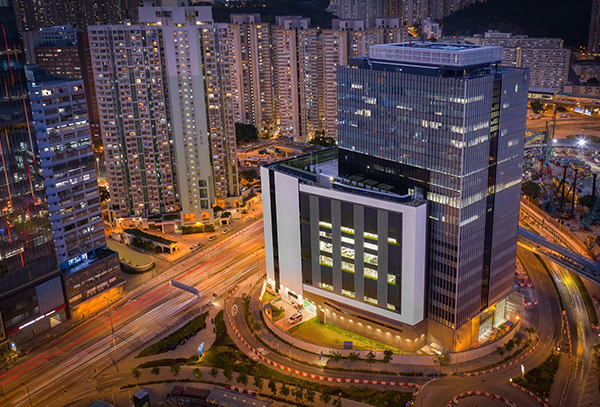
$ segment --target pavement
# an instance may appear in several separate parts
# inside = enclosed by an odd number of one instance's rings
[[[363,362],[351,364],[347,361],[336,363],[329,360],[323,361],[317,356],[292,347],[290,360],[290,347],[284,344],[263,329],[260,333],[260,338],[274,349],[278,348],[283,355],[268,350],[247,331],[242,314],[240,293],[248,291],[253,298],[258,298],[258,287],[251,289],[247,286],[241,286],[229,303],[228,308],[238,306],[238,312],[232,316],[233,322],[245,340],[265,357],[284,366],[311,374],[334,378],[383,380],[396,381],[400,380],[413,382],[421,385],[431,378],[425,377],[402,377],[390,374],[351,372],[341,372],[298,363],[294,360],[315,365],[325,363],[329,366],[369,370],[370,366]],[[460,392],[475,390],[488,391],[507,397],[515,402],[521,407],[529,407],[540,406],[537,401],[522,391],[508,385],[508,378],[520,375],[520,365],[515,365],[497,372],[475,377],[447,376],[432,382],[425,387],[419,396],[417,406],[436,407],[444,405]],[[539,311],[547,311],[546,307],[554,305],[557,309],[551,310],[560,315],[556,298],[551,296],[553,287],[546,274],[547,281],[542,286],[549,290],[547,298],[543,295],[536,298],[543,303],[540,309],[534,306],[528,308],[526,318],[531,321],[535,320],[540,324],[539,329],[542,341],[536,352],[526,358],[523,363],[527,366],[535,367],[545,360],[553,348],[553,331],[557,326],[560,331],[560,318],[554,321],[550,318],[540,316]],[[387,368],[390,373],[412,371],[427,373],[440,372],[439,366],[408,366],[391,363]],[[257,357],[230,331],[239,348],[255,358]],[[252,311],[256,319],[260,318],[258,306],[254,305]],[[382,370],[387,369],[381,364],[376,364],[373,369]],[[298,342],[293,345],[302,348],[302,343]],[[233,328],[227,323],[228,330]],[[410,391],[409,387],[401,391]],[[460,405],[469,405],[462,401]],[[471,363],[482,363],[480,360]],[[301,377],[306,380],[312,379]]]

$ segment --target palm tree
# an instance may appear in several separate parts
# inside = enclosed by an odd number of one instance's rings
[[[393,355],[393,351],[390,349],[385,349],[383,353],[384,353],[383,361],[386,365],[386,371],[389,371],[389,363],[391,362]]]
[[[501,357],[503,357],[504,353],[504,349],[500,346],[498,346],[496,350],[497,352],[500,356]]]
[[[372,365],[375,361],[375,359],[376,357],[374,352],[372,351],[368,351],[370,352],[366,355],[365,359],[370,365],[372,370]]]
[[[328,356],[333,362],[339,362],[342,358],[342,356],[340,352],[335,351],[331,351]]]
[[[198,380],[201,380],[203,375],[202,371],[199,368],[195,368],[193,371],[193,373],[194,377]]]
[[[213,367],[210,372],[210,376],[214,379],[218,376],[218,371],[217,369]]]
[[[347,355],[349,361],[353,363],[354,363],[360,360],[360,354],[356,352],[352,352]]]

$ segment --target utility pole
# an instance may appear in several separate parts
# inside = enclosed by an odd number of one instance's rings
[[[116,359],[116,341],[114,327],[112,319],[111,309],[110,305],[110,301],[108,298],[104,297],[103,297],[106,301],[107,299],[109,316],[111,326],[111,330],[112,334],[113,344],[115,355],[115,361]]]

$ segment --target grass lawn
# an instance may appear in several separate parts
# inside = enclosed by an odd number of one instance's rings
[[[289,374],[255,362],[244,353],[238,349],[226,331],[222,310],[214,317],[217,337],[211,348],[204,352],[203,357],[199,360],[193,357],[188,360],[188,365],[213,367],[224,369],[232,367],[234,371],[252,376],[258,375],[264,379],[266,384],[270,379],[289,385],[320,392],[325,391],[333,395],[340,395],[345,398],[362,402],[367,402],[371,405],[379,407],[404,406],[412,397],[412,393],[393,390],[382,391],[368,388],[351,388],[331,386],[322,383],[303,380]],[[233,380],[230,384],[236,384]]]
[[[275,296],[267,291],[265,291],[264,295],[263,293],[262,302],[263,304],[270,301],[275,298]]]
[[[317,316],[290,329],[287,333],[302,340],[322,346],[328,347],[343,348],[344,341],[353,341],[353,349],[366,350],[378,349],[377,350],[391,349],[396,353],[407,353],[387,345],[341,329],[331,324],[324,324],[319,321]]]

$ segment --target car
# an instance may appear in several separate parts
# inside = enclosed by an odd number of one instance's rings
[[[246,221],[251,221],[255,219],[251,216],[248,216],[246,219]]]
[[[195,244],[190,247],[190,251],[193,251],[198,249],[204,246],[204,244],[202,243],[197,243],[199,244]]]
[[[289,317],[289,322],[290,324],[294,324],[302,320],[303,319],[303,315],[302,314],[298,312]]]
[[[213,240],[217,239],[217,235],[213,235],[209,237],[208,240],[209,241],[215,241]]]
[[[229,233],[231,230],[227,228],[226,228],[224,229],[223,229],[222,233],[225,234]]]
[[[213,297],[217,298],[218,297],[218,293],[217,292],[213,292],[212,296],[213,294]]]

